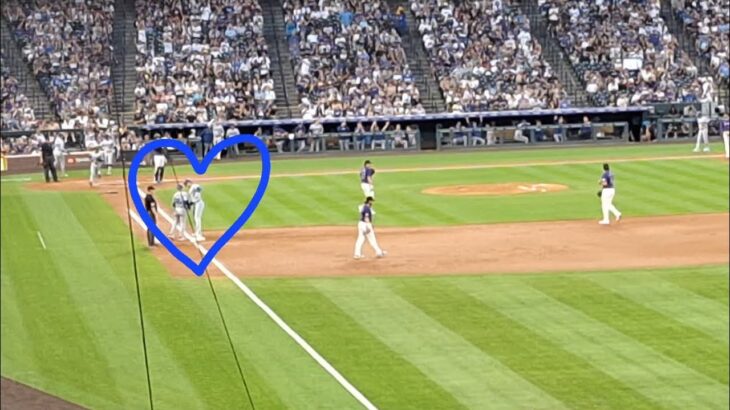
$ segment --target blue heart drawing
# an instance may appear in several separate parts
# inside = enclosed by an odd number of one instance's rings
[[[130,189],[130,194],[136,209],[141,218],[157,239],[171,254],[185,265],[197,276],[201,276],[220,250],[245,224],[253,214],[260,203],[268,186],[271,165],[269,152],[265,143],[254,135],[237,135],[214,145],[200,163],[191,149],[185,143],[172,139],[159,139],[144,145],[134,157],[129,168],[128,182]],[[205,254],[201,261],[197,263],[181,251],[156,225],[145,209],[137,183],[138,170],[145,156],[158,148],[174,148],[185,154],[195,172],[199,175],[204,174],[216,155],[226,147],[244,143],[253,144],[260,153],[261,165],[261,174],[258,186],[251,200],[241,214]]]

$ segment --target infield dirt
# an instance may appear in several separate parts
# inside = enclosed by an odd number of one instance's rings
[[[619,223],[602,227],[592,220],[539,222],[418,228],[376,228],[379,244],[390,253],[386,258],[376,259],[373,255],[363,260],[352,259],[356,226],[259,229],[243,229],[227,244],[217,258],[240,277],[293,276],[421,275],[443,275],[509,273],[534,273],[654,268],[728,263],[730,241],[726,233],[730,230],[729,214],[722,213],[636,218],[626,217]],[[94,190],[105,198],[126,222],[126,208],[122,185],[108,184]],[[160,245],[150,250],[176,277],[194,278],[193,274],[174,258]],[[32,188],[89,190],[88,184],[36,184]],[[199,254],[191,242],[179,242],[178,246],[195,260],[200,260]],[[203,246],[209,247],[220,233],[207,231]],[[145,244],[145,231],[135,224],[134,229],[140,241]],[[170,225],[162,220],[162,230],[166,232]],[[223,275],[211,266],[210,274]]]
[[[224,248],[217,258],[240,277],[297,276],[420,275],[444,275],[510,273],[535,273],[653,268],[729,263],[728,248],[730,244],[727,233],[730,229],[729,214],[699,214],[698,215],[627,218],[612,226],[601,226],[592,220],[513,223],[424,228],[376,228],[379,244],[389,252],[386,258],[375,258],[367,244],[365,250],[371,252],[365,260],[352,259],[356,226],[255,229],[242,229]],[[176,277],[195,277],[161,245],[150,250]],[[126,208],[121,193],[103,195],[126,221]],[[200,260],[199,253],[191,242],[177,242],[178,246],[195,260]],[[201,244],[208,248],[221,232],[206,232],[207,240]],[[143,242],[145,232],[135,224],[135,232]],[[223,275],[213,266],[208,271],[213,275]],[[169,228],[168,222],[161,222],[163,232]]]

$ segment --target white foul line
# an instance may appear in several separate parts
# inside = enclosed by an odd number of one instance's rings
[[[305,340],[286,323],[248,287],[226,267],[215,258],[211,261],[226,277],[236,284],[245,295],[255,304],[304,350],[349,393],[361,404],[368,410],[377,410],[377,408],[356,388],[325,359]],[[197,243],[191,235],[185,232],[185,237],[205,255],[208,249]],[[134,211],[130,210],[130,214],[135,221],[143,229],[147,229],[139,216]],[[170,223],[174,221],[163,209],[158,209],[159,214]],[[145,194],[140,189],[140,195]]]
[[[37,236],[44,250],[47,250],[47,248],[42,236],[40,232],[41,231],[37,231]]]

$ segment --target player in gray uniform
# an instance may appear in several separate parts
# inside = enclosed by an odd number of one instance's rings
[[[171,204],[173,209],[173,222],[168,236],[172,238],[176,236],[180,240],[184,240],[186,231],[186,215],[189,208],[189,197],[188,193],[184,191],[182,184],[177,184],[177,192],[173,195]]]
[[[202,186],[195,184],[188,178],[185,182],[185,187],[188,188],[188,192],[189,200],[192,205],[194,226],[194,235],[197,241],[203,241],[206,239],[202,234],[202,218],[205,204],[202,198]]]
[[[114,155],[115,145],[110,135],[106,135],[100,144],[103,150],[104,162],[107,167],[107,171],[106,175],[111,175],[112,171],[112,166],[114,162]]]
[[[602,188],[599,194],[601,199],[603,219],[598,223],[602,225],[606,225],[610,224],[610,218],[609,214],[613,214],[617,223],[621,218],[622,214],[613,204],[613,200],[615,196],[614,176],[610,169],[609,165],[606,163],[602,165],[604,171],[599,182]]]
[[[93,151],[90,154],[90,169],[89,186],[91,187],[95,186],[100,176],[100,171],[102,167],[103,163],[103,153],[100,146],[94,142],[90,142],[88,146]]]
[[[55,166],[64,177],[68,177],[68,175],[65,168],[66,164],[66,155],[65,140],[61,133],[57,133],[53,142],[53,151],[55,163]]]
[[[372,222],[375,212],[372,208],[374,199],[371,197],[367,197],[364,203],[359,207],[360,217],[358,224],[358,235],[355,246],[354,257],[356,259],[363,259],[362,248],[366,239],[371,246],[375,250],[377,258],[384,257],[387,253],[379,247],[375,235]]]

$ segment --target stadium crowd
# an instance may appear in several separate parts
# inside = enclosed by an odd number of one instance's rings
[[[670,33],[660,14],[661,5],[659,0],[539,0],[540,8],[547,18],[562,47],[576,70],[586,83],[586,91],[597,106],[611,105],[620,106],[645,104],[655,102],[693,102],[699,100],[707,85],[699,78],[697,69],[688,56],[679,48],[676,40]]]
[[[714,75],[727,85],[730,79],[730,65],[728,61],[730,57],[730,0],[672,0],[672,7],[678,17],[695,36],[695,45],[699,53],[709,60]]]
[[[413,0],[410,6],[419,24],[418,28],[443,92],[448,110],[453,112],[488,110],[546,108],[567,107],[570,103],[561,85],[554,75],[549,64],[543,59],[540,44],[531,34],[529,20],[520,13],[511,0],[493,0],[465,1],[455,4],[448,0]]]
[[[378,115],[420,114],[425,112],[402,45],[402,40],[397,30],[399,19],[404,19],[403,10],[393,13],[382,0],[375,0],[367,2],[351,0],[289,0],[284,3],[285,28],[300,98],[300,107],[303,118]]]
[[[35,127],[36,121],[33,109],[30,105],[26,97],[19,89],[17,79],[11,75],[4,58],[0,52],[0,129],[5,130],[18,130],[31,129]]]
[[[274,100],[276,99],[266,43],[262,34],[263,20],[260,6],[256,0],[138,0],[136,4],[137,18],[137,84],[134,91],[136,100],[135,119],[137,123],[188,122],[207,122],[214,119],[270,118],[275,112]]]
[[[71,1],[37,0],[30,2],[22,2],[18,0],[4,0],[1,8],[11,25],[24,57],[48,94],[57,115],[64,120],[83,118],[96,118],[108,112],[112,94],[112,85],[110,71],[110,43],[114,10],[114,0],[77,0]]]

